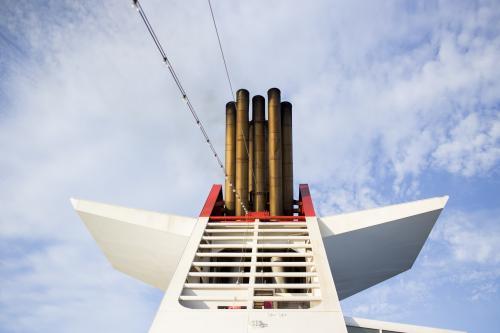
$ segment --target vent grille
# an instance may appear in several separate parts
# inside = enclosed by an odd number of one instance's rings
[[[179,299],[180,303],[188,308],[207,309],[307,309],[318,304],[321,300],[320,288],[309,233],[306,222],[269,222],[257,219],[252,221],[240,222],[208,222],[205,229]]]

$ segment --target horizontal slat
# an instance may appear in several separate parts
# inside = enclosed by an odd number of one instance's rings
[[[196,289],[247,289],[249,286],[249,284],[230,284],[210,283],[185,283],[183,288]]]
[[[205,232],[213,234],[214,233],[252,233],[254,232],[253,228],[229,229],[222,228],[214,229],[216,228],[212,229],[205,229]],[[307,233],[308,231],[307,229],[289,228],[278,229],[274,228],[273,229],[269,228],[271,229],[258,229],[259,234],[260,233]]]
[[[311,267],[315,265],[313,262],[257,262],[256,261],[255,266],[260,267]]]
[[[204,267],[248,267],[252,266],[252,262],[193,262],[192,264],[193,266]]]
[[[247,235],[241,235],[221,236],[203,236],[202,239],[205,240],[239,240],[252,241],[253,239],[253,235],[251,234]]]
[[[316,277],[318,273],[312,272],[258,272],[254,273],[255,277]]]
[[[233,257],[237,258],[246,257],[251,257],[254,255],[257,257],[272,257],[276,256],[283,257],[313,257],[313,253],[309,252],[305,253],[297,252],[263,252],[254,254],[250,252],[244,253],[238,252],[240,253],[222,252],[197,252],[195,256],[202,257],[214,257],[212,258],[221,257]]]
[[[261,252],[256,254],[257,257],[272,257],[276,256],[283,257],[313,257],[313,253],[311,252],[303,252],[305,253],[297,252]]]
[[[257,236],[257,240],[283,240],[281,239],[288,240],[308,240],[311,238],[308,236],[295,236],[283,235],[279,235],[277,236]]]
[[[257,236],[256,239],[259,240],[308,240],[310,236],[295,236],[283,235],[281,236]],[[236,235],[232,236],[203,236],[202,239],[205,240],[243,240],[247,241],[255,239],[252,235],[246,236],[241,236]]]
[[[183,301],[245,301],[249,298],[245,296],[232,296],[234,297],[226,296],[210,296],[206,295],[200,296],[182,295],[178,298]],[[255,296],[250,299],[257,301],[320,301],[322,297],[318,296]]]
[[[254,266],[267,267],[299,267],[314,266],[314,263],[310,262],[193,262],[191,265],[201,267],[250,267]]]
[[[245,226],[243,227],[253,228],[256,224],[260,224],[259,223],[251,222],[208,222],[207,225],[207,227],[226,227],[224,226],[233,227],[238,227]]]
[[[248,297],[246,296],[232,296],[234,297],[226,296],[218,296],[206,295],[200,296],[186,295],[182,295],[178,298],[183,301],[233,301],[237,302],[238,301],[247,301]]]
[[[259,234],[264,233],[307,233],[308,231],[307,229],[289,228],[278,229],[274,228],[268,228],[270,229],[265,228],[267,229],[260,229],[258,230]]]
[[[281,244],[278,243],[274,244],[257,244],[256,247],[259,248],[312,248],[312,245],[310,244]]]
[[[233,252],[235,253],[229,252],[198,252],[197,251],[196,256],[201,257],[210,257],[214,258],[227,257],[233,257],[237,258],[246,257],[252,257],[254,254],[250,252],[245,253],[237,252],[239,253]]]
[[[301,221],[304,222],[307,218],[304,216],[250,216],[210,216],[210,222],[224,222],[247,223],[253,223],[258,220],[264,222],[284,222],[288,221],[295,222]]]
[[[276,244],[256,244],[255,247],[258,248],[312,248],[311,244],[294,244],[278,243]],[[251,244],[239,244],[230,243],[226,244],[201,244],[200,243],[199,248],[231,248],[237,249],[242,248],[251,248],[255,245]]]
[[[294,226],[301,227],[307,227],[307,223],[306,222],[294,221],[296,222],[290,221],[292,222],[259,222],[258,225],[261,226],[278,226],[280,227],[289,226],[296,227]]]
[[[269,289],[277,288],[292,289],[316,289],[320,288],[320,285],[315,283],[302,283],[304,284],[298,283],[282,283],[280,284],[254,284],[254,288],[264,289],[268,288]]]
[[[254,230],[252,228],[250,229],[205,229],[205,232],[208,233],[212,234],[219,233],[237,233],[248,234],[253,235]]]
[[[254,296],[252,299],[255,301],[320,301],[322,297],[318,296]]]
[[[254,246],[251,244],[201,244],[200,243],[199,248],[233,248],[237,249],[242,248],[251,248]]]
[[[314,272],[257,272],[253,273],[245,272],[189,272],[187,276],[206,277],[249,277],[253,276],[258,277],[315,277],[318,275]]]
[[[193,289],[245,289],[249,288],[250,284],[231,284],[209,283],[187,283],[183,286],[186,288]],[[284,283],[280,284],[254,284],[253,287],[263,289],[274,289],[278,288],[291,289],[315,289],[319,288],[319,284],[311,283],[302,283],[304,284],[296,283]]]
[[[251,276],[249,272],[190,272],[189,271],[188,276],[195,277],[249,277]]]
[[[306,222],[249,222],[209,222],[208,221],[207,226],[211,227],[214,226],[243,226],[247,227],[250,223],[250,226],[258,225],[259,226],[307,226]]]
[[[316,277],[318,273],[312,272],[257,272],[253,273],[247,272],[189,272],[187,276],[196,277],[249,277],[253,276],[258,277]]]

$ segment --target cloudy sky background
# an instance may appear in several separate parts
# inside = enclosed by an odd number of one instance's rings
[[[412,270],[341,302],[346,315],[481,332],[500,331],[500,177],[500,5],[498,1],[306,1],[212,1],[235,88],[245,87],[253,94],[265,94],[269,87],[280,87],[284,98],[294,103],[294,151],[296,183],[310,183],[318,212],[325,215],[449,194],[450,200]],[[146,332],[163,294],[112,269],[70,206],[69,197],[73,197],[196,217],[212,183],[223,182],[218,169],[136,12],[127,0],[99,2],[4,0],[0,10],[0,332]],[[224,106],[230,97],[207,2],[143,0],[143,5],[218,150],[223,153]]]

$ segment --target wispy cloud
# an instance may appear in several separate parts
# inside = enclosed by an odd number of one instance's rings
[[[452,319],[463,313],[467,313],[467,308],[472,307],[488,313],[491,300],[495,305],[499,298],[500,272],[498,265],[498,251],[500,232],[498,225],[498,210],[471,213],[456,211],[448,212],[437,224],[412,270],[342,302],[344,310],[353,315],[401,321],[408,320],[418,324],[426,325],[426,318],[433,318],[438,312],[440,317],[433,319],[438,326],[444,326],[442,323],[448,320],[452,325],[448,326],[473,331],[496,325],[494,314],[488,316],[490,322],[478,325],[477,320],[463,324],[468,326],[454,326]],[[463,306],[452,311],[451,307],[458,302]],[[440,306],[446,306],[451,310],[447,312],[439,309]]]
[[[100,253],[91,250],[96,246],[89,241],[85,246],[77,246],[73,243],[31,244],[19,248],[19,252],[13,252],[7,259],[5,255],[7,250],[2,247],[2,259],[0,271],[2,286],[0,301],[0,325],[2,332],[50,332],[54,331],[67,332],[85,332],[98,331],[135,332],[144,330],[144,323],[152,320],[158,297],[151,289],[111,271]],[[12,246],[16,243],[10,242],[2,246]]]
[[[445,168],[449,172],[461,174],[465,176],[471,176],[483,173],[489,170],[497,164],[500,157],[500,110],[497,109],[490,112],[494,115],[487,117],[482,117],[476,113],[471,113],[461,120],[451,131],[447,139],[434,151],[433,156],[435,160],[435,164],[439,167]]]
[[[459,212],[452,214],[448,214],[447,218],[440,225],[432,236],[432,239],[445,243],[451,256],[455,261],[494,265],[500,263],[500,228],[497,208],[487,213],[469,213]]]

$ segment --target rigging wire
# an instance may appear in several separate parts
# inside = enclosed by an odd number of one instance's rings
[[[224,65],[227,79],[231,94],[233,98],[233,101],[237,101],[236,100],[230,77],[229,71],[227,63],[223,49],[221,40],[214,13],[212,5],[211,0],[207,0],[209,6],[212,19],[214,26],[215,32],[217,37],[219,48]],[[242,136],[246,152],[248,159],[250,159],[249,149],[247,142],[240,127],[240,133]],[[252,174],[252,178],[255,185],[256,179],[254,171],[252,166],[251,170]]]
[[[234,101],[236,100],[231,80],[227,63],[223,49],[221,40],[214,13],[212,5],[211,0],[207,0],[209,6],[212,19],[221,55],[224,65],[227,79],[231,95]],[[247,244],[248,233],[250,233],[249,222],[245,222],[246,226],[242,244],[241,253],[244,253],[245,246],[243,245]],[[242,130],[240,127],[240,133],[243,139],[244,145],[246,152],[248,160],[250,160],[250,157],[248,145]],[[244,258],[242,254],[240,261],[240,265],[237,273],[242,273],[242,263]],[[252,178],[255,185],[256,179],[254,171],[252,166],[251,170]],[[240,284],[240,275],[237,276],[236,284]]]
[[[229,73],[229,71],[224,53],[222,45],[221,40],[217,26],[213,10],[210,0],[208,0],[208,2],[211,14],[212,19],[217,37],[218,41],[219,47],[225,68],[227,78],[232,97],[235,102],[234,88],[233,90],[232,84]]]
[[[181,95],[200,130],[219,166],[224,174],[225,179],[228,180],[230,186],[235,194],[236,197],[243,209],[246,215],[248,214],[248,210],[246,206],[242,201],[238,192],[229,179],[227,172],[221,160],[200,119],[185,90],[182,85],[180,80],[172,64],[168,58],[166,53],[147,17],[145,12],[140,4],[139,0],[133,0],[133,7],[135,7],[138,12],[157,48],[173,79],[174,80]],[[248,155],[248,148],[247,153]]]

